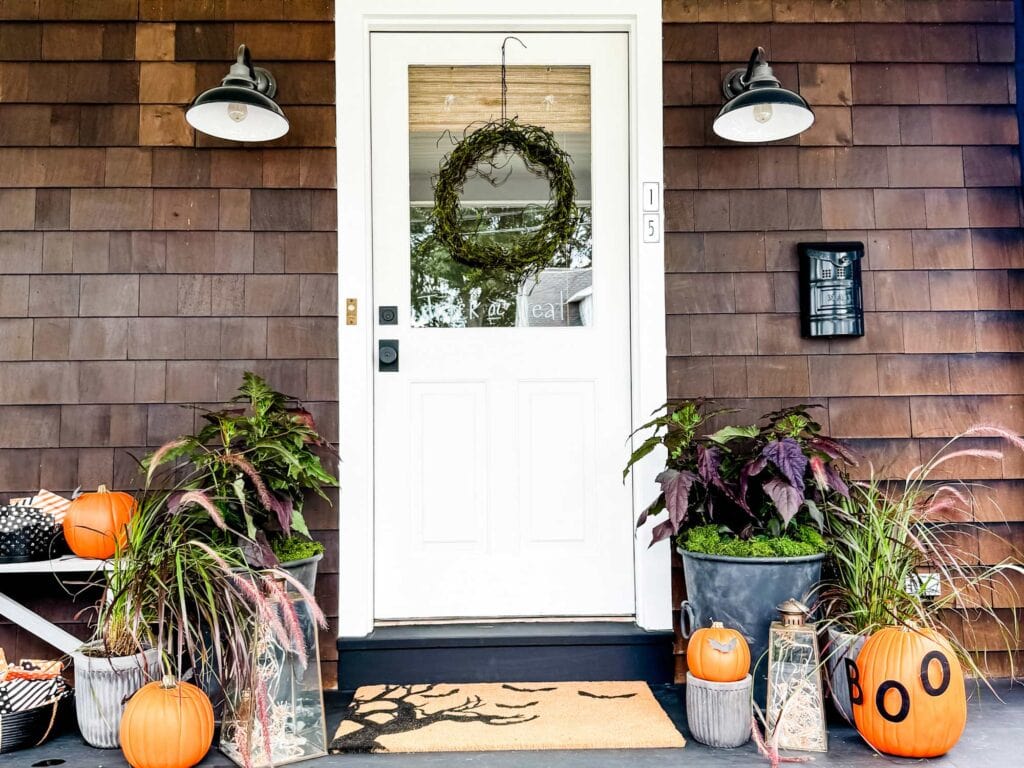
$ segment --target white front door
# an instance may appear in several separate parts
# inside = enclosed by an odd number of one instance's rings
[[[505,35],[488,33],[372,33],[371,38],[372,209],[375,346],[398,347],[397,371],[376,360],[374,379],[374,598],[376,619],[634,615],[635,611],[631,489],[621,481],[630,423],[629,117],[627,35],[618,33],[525,33],[508,42],[507,115],[549,128],[572,157],[581,222],[572,252],[522,284],[503,273],[462,268],[431,240],[432,178],[452,144],[475,125],[500,116],[500,48]],[[462,198],[463,217],[484,237],[504,241],[534,226],[548,197],[547,181],[531,174],[514,158],[498,158],[496,166],[466,184]]]

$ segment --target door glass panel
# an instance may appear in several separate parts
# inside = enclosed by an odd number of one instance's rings
[[[486,270],[461,266],[433,239],[429,217],[433,204],[433,179],[453,144],[480,125],[500,117],[501,74],[498,66],[409,66],[409,103],[411,318],[413,327],[557,327],[589,325],[593,322],[591,208],[590,67],[509,66],[507,70],[508,93],[507,114],[549,129],[572,159],[580,221],[573,247],[534,277],[519,281],[500,269]],[[548,181],[530,172],[519,157],[502,156],[467,180],[461,197],[464,232],[476,238],[506,241],[537,228],[549,199]]]

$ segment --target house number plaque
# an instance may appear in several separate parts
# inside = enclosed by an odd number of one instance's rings
[[[642,238],[644,243],[658,243],[661,239],[661,203],[660,184],[656,182],[643,182],[642,187]]]

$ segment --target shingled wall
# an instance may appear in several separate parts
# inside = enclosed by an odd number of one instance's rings
[[[998,423],[1024,433],[1024,262],[1014,69],[1014,3],[934,0],[664,0],[664,93],[669,391],[672,397],[712,396],[749,419],[790,402],[815,402],[830,434],[847,439],[877,466],[897,478],[939,448],[948,436],[977,423]],[[784,86],[798,88],[814,107],[817,123],[800,137],[778,145],[753,147],[726,144],[712,134],[711,123],[720,106],[722,74],[744,63],[754,46],[763,45]],[[867,249],[864,278],[867,334],[856,340],[814,341],[800,339],[796,243],[821,240],[862,241]],[[1017,453],[1000,462],[964,461],[947,465],[949,475],[986,482],[973,516],[997,535],[963,536],[968,556],[988,564],[1015,554],[1005,543],[1024,549],[1024,457]],[[1024,579],[1016,579],[1020,598],[1007,589],[986,597],[1008,615],[1024,599]],[[985,622],[977,622],[971,642],[980,650],[1004,647]],[[1005,653],[989,655],[994,672],[1007,670]]]
[[[194,413],[180,405],[219,403],[232,395],[246,369],[263,374],[277,388],[306,400],[324,434],[337,437],[336,315],[335,95],[333,1],[315,0],[2,0],[0,14],[0,489],[5,496],[44,487],[60,493],[104,483],[127,489],[138,480],[131,456],[194,427]],[[243,41],[279,81],[279,101],[292,123],[286,138],[262,147],[244,147],[197,136],[184,120],[184,107],[199,91],[217,84]],[[3,587],[82,637],[87,630],[75,615],[88,600],[70,601],[49,575],[30,578],[4,577]],[[337,510],[320,506],[308,517],[327,548],[317,591],[328,613],[337,613]],[[0,624],[0,642],[10,659],[53,652],[26,632]],[[325,680],[335,679],[334,622],[322,641]]]
[[[784,402],[817,401],[826,426],[894,474],[902,473],[963,426],[985,420],[1024,431],[1024,344],[1019,311],[1024,303],[1024,261],[1013,61],[1013,2],[999,0],[665,0],[664,13],[669,389],[672,397],[712,396],[752,417]],[[222,402],[247,368],[265,374],[275,386],[307,400],[327,435],[336,434],[336,243],[334,127],[333,2],[326,0],[3,0],[0,13],[0,489],[13,495],[43,486],[58,492],[105,482],[128,488],[136,481],[131,456],[195,425],[181,404]],[[815,106],[818,124],[798,139],[773,147],[725,146],[710,131],[724,71],[745,61],[754,45],[764,45],[784,84],[798,88]],[[195,136],[183,120],[183,104],[221,78],[241,41],[277,76],[292,131],[269,147],[238,147]],[[801,341],[798,330],[795,242],[818,239],[861,240],[866,244],[867,337],[854,341]],[[1024,546],[1024,457],[951,466],[949,473],[984,480],[989,488],[974,515],[1015,546]],[[4,588],[83,636],[79,609],[49,578],[4,584]],[[320,579],[320,598],[331,614],[337,609],[336,509],[323,508],[310,515],[328,550]],[[0,641],[10,657],[47,652],[32,636],[0,623]],[[964,543],[983,562],[1011,553],[997,538],[985,536]],[[321,642],[326,681],[334,677],[333,625]],[[1020,601],[1008,591],[988,597],[1008,615]],[[998,649],[999,639],[978,623],[975,644]],[[998,672],[1008,661],[998,650],[989,658]]]

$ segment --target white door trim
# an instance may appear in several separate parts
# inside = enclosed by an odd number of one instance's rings
[[[562,0],[560,14],[550,14],[551,0],[519,0],[515,12],[481,10],[490,0],[348,0],[337,5],[336,26],[339,284],[339,449],[341,454],[339,516],[339,634],[344,637],[364,636],[373,630],[374,475],[373,460],[373,321],[370,135],[370,33],[377,31],[624,31],[629,34],[630,80],[631,279],[632,413],[634,424],[644,423],[648,414],[666,400],[666,363],[663,235],[657,243],[643,242],[641,235],[641,185],[663,179],[661,0]],[[649,532],[641,530],[634,541],[637,624],[650,630],[671,628],[671,583],[668,543],[647,547]],[[654,479],[664,458],[653,454],[637,468],[633,485],[633,519],[654,498]],[[355,298],[358,303],[358,324],[345,324],[346,301]],[[659,202],[661,223],[664,219],[664,202]]]

